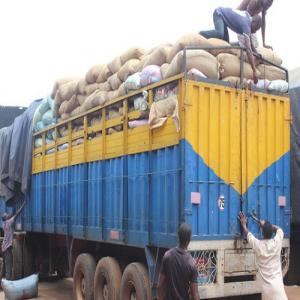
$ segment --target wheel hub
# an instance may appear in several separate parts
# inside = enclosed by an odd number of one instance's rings
[[[105,283],[103,287],[103,296],[104,300],[109,300],[109,299],[108,296],[109,298],[109,293],[107,284]]]
[[[81,289],[81,293],[83,297],[84,300],[85,294],[85,290],[86,286],[85,285],[85,281],[83,277],[81,280],[81,285],[80,283]]]

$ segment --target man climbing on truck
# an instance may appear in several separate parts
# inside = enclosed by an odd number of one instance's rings
[[[243,0],[241,4],[239,5],[237,9],[241,11],[247,11],[252,17],[256,15],[262,14],[262,24],[261,28],[262,34],[263,47],[267,48],[271,48],[272,47],[266,45],[265,41],[266,23],[266,18],[267,10],[272,6],[273,2],[273,0]]]
[[[163,257],[162,264],[159,276],[158,295],[158,300],[183,300],[185,299],[200,300],[198,289],[198,272],[194,261],[191,255],[187,250],[189,244],[191,239],[191,229],[189,225],[183,222],[180,227],[178,232],[179,244],[178,246],[167,251]]]
[[[246,236],[248,242],[255,252],[259,271],[262,279],[262,300],[288,300],[284,289],[281,262],[281,255],[282,243],[284,235],[282,229],[277,226],[271,224],[269,221],[257,220],[262,230],[264,240],[259,240],[247,229],[247,219],[241,211],[238,217],[241,223],[242,228]]]
[[[217,38],[222,39],[229,42],[229,35],[228,28],[229,28],[236,33],[244,37],[246,52],[247,52],[248,60],[252,68],[253,72],[253,77],[254,83],[257,83],[258,77],[258,73],[255,66],[255,61],[253,53],[257,52],[252,40],[251,35],[256,32],[260,29],[262,24],[262,20],[260,16],[256,15],[252,17],[250,15],[247,11],[240,11],[230,8],[220,7],[215,10],[213,15],[215,30],[201,31],[200,34],[207,38]]]
[[[2,252],[4,260],[4,267],[2,272],[4,277],[8,280],[12,280],[13,256],[13,242],[14,224],[15,220],[19,214],[20,214],[26,203],[25,201],[24,201],[20,208],[16,211],[15,215],[11,216],[10,216],[6,213],[4,213],[2,217],[3,225],[4,236],[2,244]]]

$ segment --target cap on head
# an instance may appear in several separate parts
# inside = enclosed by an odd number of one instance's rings
[[[265,221],[264,226],[263,224],[262,230],[264,238],[265,239],[271,239],[273,235],[273,229],[272,225],[269,221]]]
[[[2,221],[6,221],[8,219],[9,215],[7,213],[3,213],[2,217]]]
[[[189,225],[186,223],[182,223],[180,226],[178,231],[179,245],[181,247],[187,248],[188,244],[189,245],[191,238],[191,230],[190,225]]]

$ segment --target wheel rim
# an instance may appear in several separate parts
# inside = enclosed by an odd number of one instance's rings
[[[85,287],[86,289],[84,277],[82,275],[80,282],[80,292],[83,300],[84,298],[85,300]]]
[[[136,291],[134,286],[132,282],[130,282],[130,300],[137,300],[136,295]]]

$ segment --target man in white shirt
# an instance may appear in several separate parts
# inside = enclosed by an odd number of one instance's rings
[[[281,262],[281,255],[282,243],[284,235],[283,230],[267,221],[258,221],[262,231],[264,239],[259,241],[247,228],[247,220],[244,214],[240,211],[239,218],[242,227],[247,237],[248,242],[255,252],[259,271],[262,279],[262,300],[288,300],[284,289]],[[275,236],[273,237],[274,232]]]

